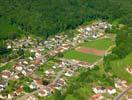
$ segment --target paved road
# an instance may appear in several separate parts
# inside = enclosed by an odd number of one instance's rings
[[[37,90],[30,93],[28,93],[22,96],[23,97],[17,97],[19,98],[15,100],[25,100],[30,96],[31,96],[36,93],[37,93],[44,88],[46,87],[44,86],[43,86],[39,89],[37,89]],[[54,84],[62,75],[66,68],[67,67],[63,68],[64,69],[58,72],[58,73],[53,81],[54,82],[49,83],[52,84]]]
[[[125,90],[118,95],[115,99],[116,100],[120,100],[122,96],[123,97],[129,90],[132,90],[132,85],[130,86]]]

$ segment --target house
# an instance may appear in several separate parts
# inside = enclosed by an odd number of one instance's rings
[[[14,92],[16,96],[21,95],[19,94],[23,93],[23,86],[21,86]]]
[[[3,81],[0,82],[0,92],[4,90],[4,88],[9,84],[3,80]]]
[[[26,99],[29,100],[39,100],[34,96],[30,96]]]
[[[127,81],[118,79],[115,83],[115,87],[121,89],[121,90],[128,87],[127,85]]]
[[[128,71],[128,73],[132,74],[132,67],[128,67],[126,70]]]
[[[64,86],[66,84],[64,79],[60,78],[61,79],[58,79],[56,83],[61,86]]]
[[[54,88],[58,90],[62,89],[62,88],[66,83],[64,79],[60,78],[61,79],[58,79],[54,85],[56,86]]]
[[[15,75],[14,77],[16,80],[20,78],[18,75]]]
[[[42,80],[40,79],[34,79],[33,81],[34,83],[37,87],[38,88],[42,86]]]
[[[55,74],[54,70],[46,70],[45,72],[46,76],[51,76]]]
[[[107,90],[107,92],[111,95],[116,93],[116,89],[112,87],[108,87]]]
[[[79,61],[78,66],[82,67],[86,67],[86,68],[90,66],[91,65],[87,62],[80,62]]]
[[[33,57],[28,57],[30,58],[28,59],[32,61],[33,59]]]
[[[38,58],[34,60],[33,64],[35,65],[39,65],[42,61],[42,59]]]
[[[24,70],[22,70],[21,72],[25,77],[27,74],[28,73]]]
[[[44,89],[45,90],[41,90],[38,94],[40,97],[44,97],[48,95],[48,91]]]
[[[14,97],[10,94],[8,94],[7,98],[9,99],[7,100],[12,100],[13,98]]]
[[[93,88],[93,92],[97,94],[100,93],[106,93],[106,88],[101,86],[98,86]]]
[[[5,79],[8,79],[10,77],[11,73],[10,71],[6,70],[4,70],[1,74],[2,76],[1,77]]]
[[[7,49],[11,49],[12,47],[13,46],[9,45],[8,44]]]
[[[18,71],[22,71],[23,67],[22,68],[21,64],[17,64],[13,67]]]
[[[68,70],[65,74],[65,76],[71,77],[73,75],[74,71],[70,70]]]
[[[28,65],[28,62],[27,61],[23,61],[23,64]]]
[[[37,86],[33,81],[29,86],[30,89],[36,89],[37,87]]]
[[[132,95],[128,95],[126,99],[128,100],[132,100]]]
[[[102,94],[96,94],[92,96],[91,99],[92,100],[102,100],[103,98]]]
[[[6,100],[6,97],[0,94],[0,100]]]

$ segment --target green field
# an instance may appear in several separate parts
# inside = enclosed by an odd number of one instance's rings
[[[75,51],[76,50],[71,50],[65,53],[64,54],[64,58],[70,59],[74,59],[82,61],[84,61],[92,63],[100,59],[102,57],[90,54],[87,54]]]
[[[92,41],[89,41],[82,44],[79,46],[90,48],[95,48],[99,50],[107,50],[110,46],[114,44],[114,43],[111,39],[107,38],[103,38],[105,39],[100,39]]]
[[[111,61],[111,66],[112,68],[111,73],[112,73],[118,77],[122,79],[126,80],[130,83],[132,83],[132,75],[127,72],[126,69],[128,66],[132,66],[132,54],[129,55],[125,58],[121,60],[116,60],[112,62]]]

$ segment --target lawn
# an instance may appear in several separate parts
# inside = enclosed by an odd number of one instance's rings
[[[45,71],[53,66],[55,63],[55,62],[51,60],[42,65],[38,67],[37,71],[36,69],[36,74],[40,76],[43,76]]]
[[[99,50],[107,50],[110,46],[114,44],[114,43],[111,39],[107,38],[103,38],[105,39],[100,39],[86,42],[80,45],[80,46],[90,48],[95,48]]]
[[[76,50],[70,50],[64,53],[64,58],[70,59],[74,59],[82,61],[84,61],[92,63],[100,59],[102,57],[90,54],[87,54],[75,51]]]
[[[132,66],[132,54],[128,55],[126,58],[119,60],[118,60],[111,62],[111,66],[112,68],[111,72],[118,77],[122,79],[126,80],[130,83],[132,83],[132,75],[127,72],[126,69],[128,66]]]
[[[2,67],[0,67],[0,72],[1,72],[5,70],[10,70],[16,62],[15,61],[10,63],[9,63]]]

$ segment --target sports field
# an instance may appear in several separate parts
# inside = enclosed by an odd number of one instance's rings
[[[110,46],[114,44],[114,42],[112,40],[108,38],[103,38],[105,39],[100,39],[86,42],[80,45],[82,47],[90,48],[94,48],[100,50],[107,50]]]

